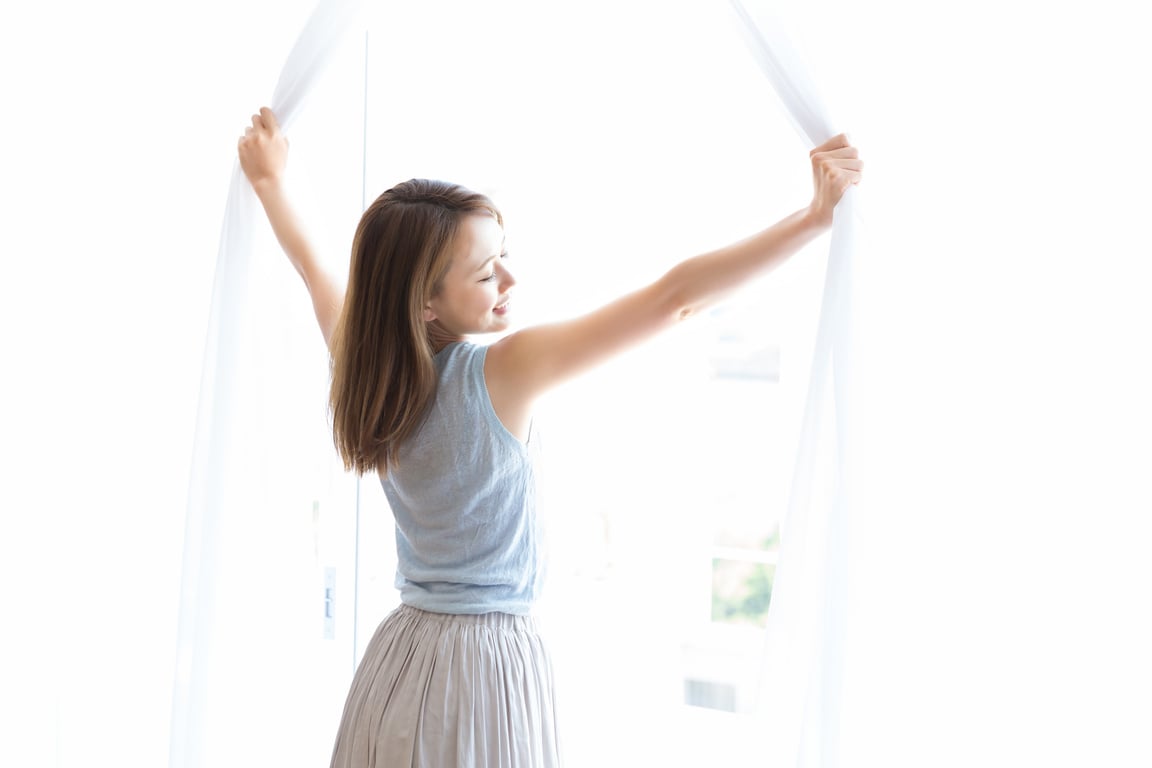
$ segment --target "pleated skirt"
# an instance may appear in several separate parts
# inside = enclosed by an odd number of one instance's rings
[[[386,617],[375,633],[353,678],[333,751],[331,768],[555,768],[560,762],[552,666],[533,617],[494,613],[479,615],[436,614],[403,604]]]

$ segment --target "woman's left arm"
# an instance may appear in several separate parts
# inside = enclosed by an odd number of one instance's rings
[[[267,107],[252,117],[252,124],[237,144],[241,166],[263,207],[281,248],[303,280],[311,297],[314,311],[326,344],[331,347],[332,336],[343,307],[346,287],[324,268],[306,234],[305,228],[290,202],[283,181],[287,161],[288,141],[281,132],[274,115]]]

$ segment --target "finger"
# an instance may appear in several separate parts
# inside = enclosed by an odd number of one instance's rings
[[[252,127],[255,128],[259,128],[263,127],[263,122],[260,114],[254,114],[251,119]]]
[[[841,133],[829,139],[812,150],[810,154],[814,155],[820,153],[838,149],[849,146],[847,134]]]
[[[263,119],[266,126],[273,131],[278,131],[279,129],[278,121],[275,115],[269,107],[262,107],[260,110],[260,114]]]
[[[813,153],[825,158],[840,159],[850,158],[854,159],[859,157],[859,150],[853,146],[850,145],[840,148]]]
[[[850,159],[830,161],[826,160],[813,165],[814,177],[836,189],[839,185],[839,180],[850,175],[859,177],[863,169],[863,162],[858,160]]]

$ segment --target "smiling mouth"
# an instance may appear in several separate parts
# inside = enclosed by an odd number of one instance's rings
[[[510,300],[502,303],[494,307],[494,311],[500,312],[506,310],[509,305]]]

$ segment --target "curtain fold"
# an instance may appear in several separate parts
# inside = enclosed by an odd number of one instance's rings
[[[856,189],[850,188],[835,210],[820,313],[788,506],[781,528],[781,546],[768,618],[758,709],[765,721],[770,765],[833,767],[839,764],[840,716],[848,595],[851,429],[849,403],[851,388],[851,269],[856,238]],[[784,33],[781,25],[761,4],[750,6],[738,0],[729,0],[737,27],[753,58],[775,90],[798,132],[811,148],[838,134],[803,61]]]
[[[295,727],[317,709],[303,692],[309,688],[322,700],[326,684],[310,675],[303,660],[332,653],[320,640],[316,521],[331,451],[322,438],[325,377],[322,352],[287,335],[273,271],[290,271],[280,258],[268,266],[253,257],[254,244],[270,239],[255,197],[237,162],[232,175],[219,244],[203,363],[186,520],[168,765],[178,768],[276,763],[285,756],[315,753],[323,759],[329,746],[304,742],[316,729]],[[269,104],[285,128],[292,125],[342,37],[361,15],[362,0],[320,0],[287,58]],[[315,413],[300,407],[302,402],[318,403]],[[292,303],[308,304],[297,294],[289,297]]]

